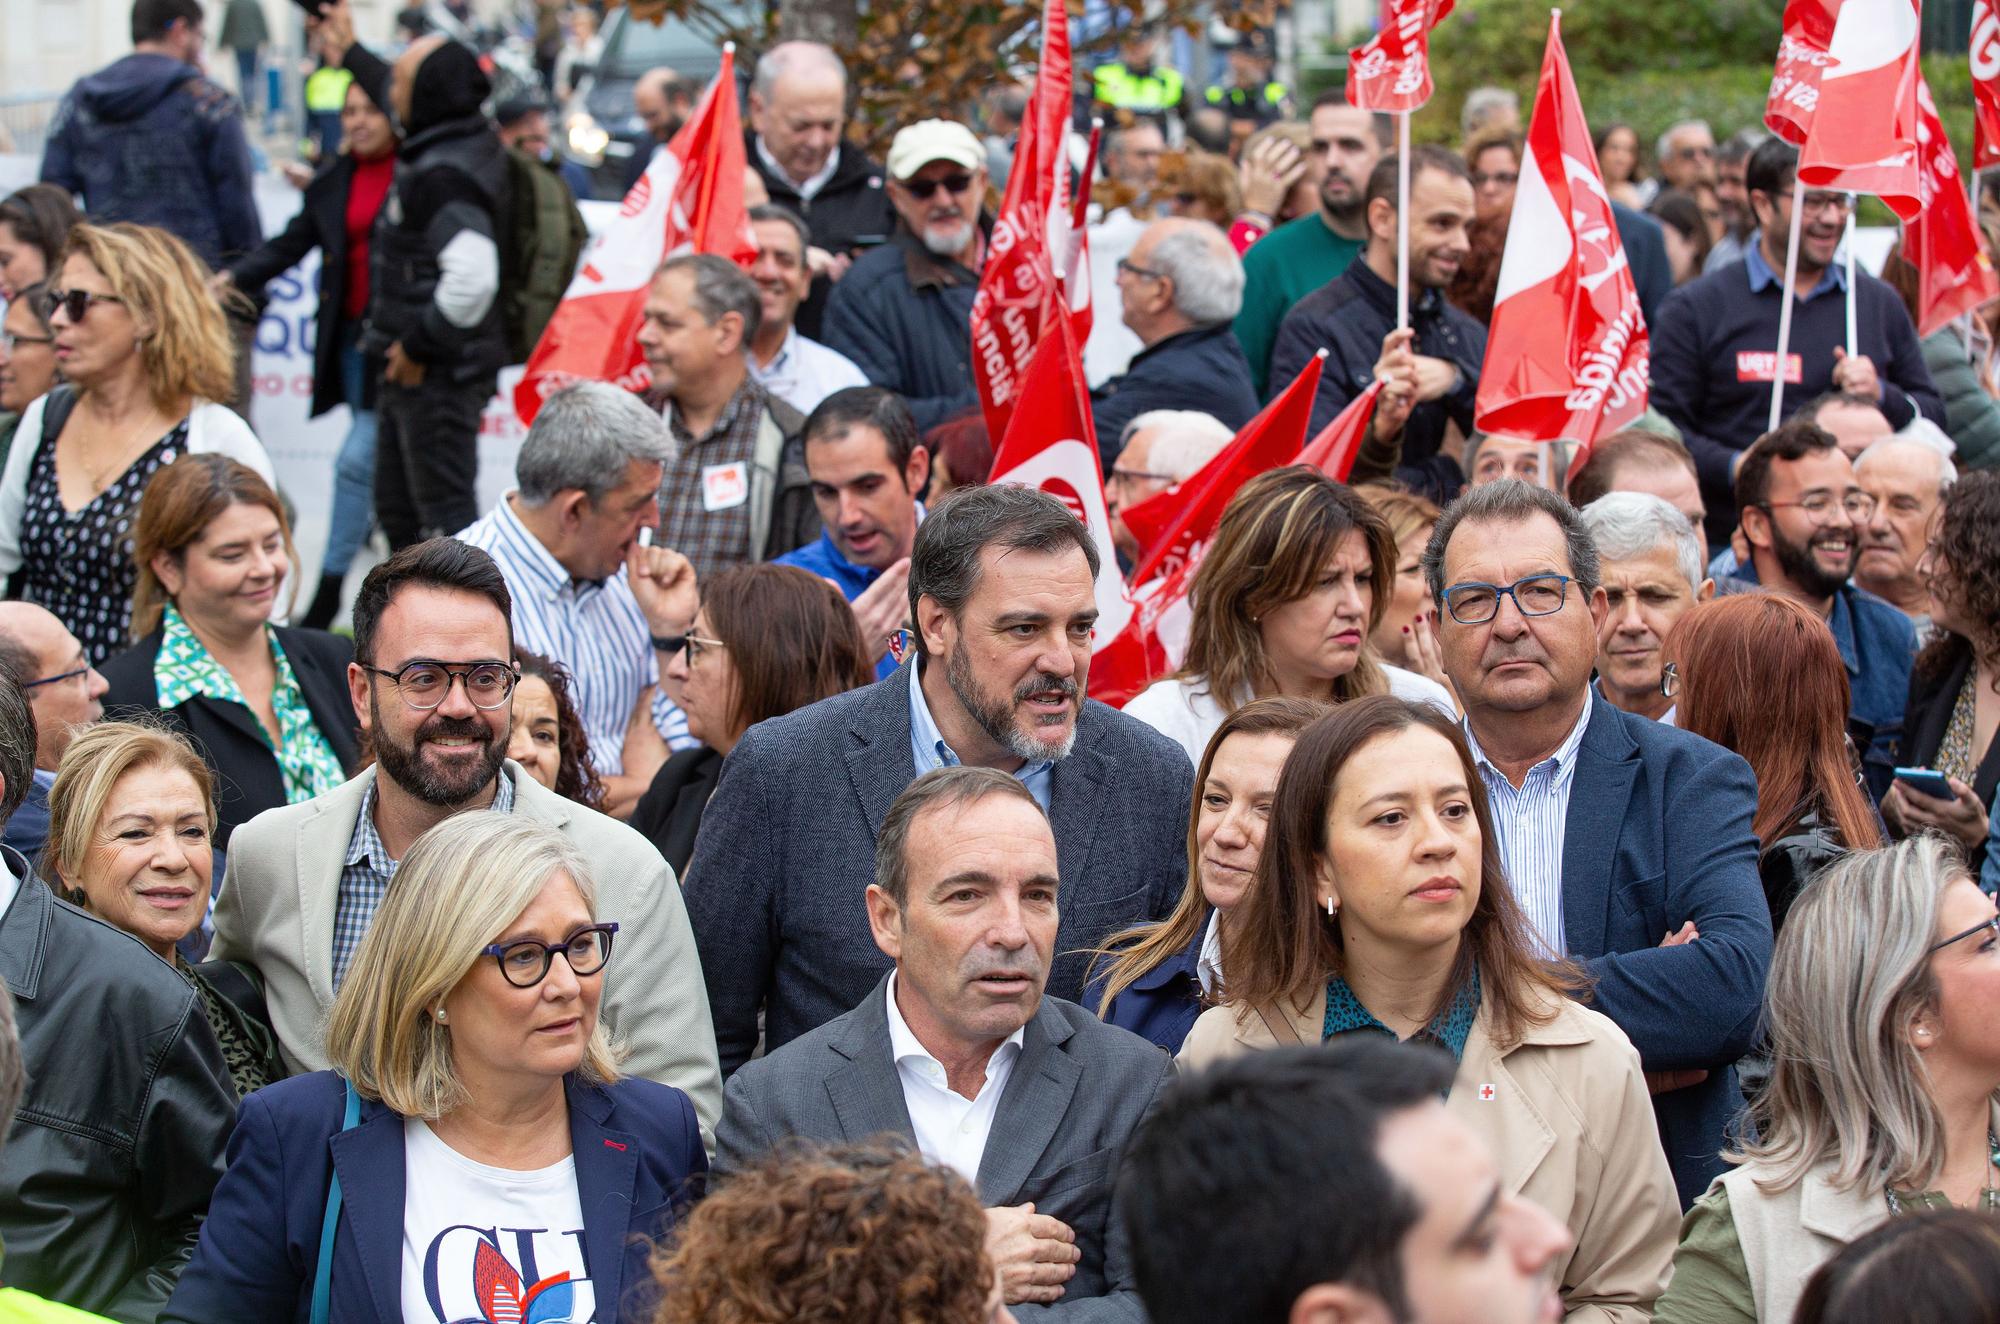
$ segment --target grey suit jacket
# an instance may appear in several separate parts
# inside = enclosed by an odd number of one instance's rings
[[[1050,1307],[1011,1306],[1016,1317],[1090,1321],[1143,1321],[1122,1220],[1115,1205],[1115,1176],[1126,1144],[1174,1076],[1173,1060],[1161,1049],[1125,1030],[1104,1024],[1078,1005],[1046,996],[1025,1029],[1023,1047],[1004,1088],[978,1172],[978,1196],[990,1208],[1033,1202],[1037,1212],[1058,1218],[1074,1230],[1082,1257],[1062,1299]],[[915,1140],[890,1042],[884,976],[860,1006],[766,1057],[750,1062],[728,1080],[715,1171],[725,1175],[792,1137],[824,1142],[859,1142],[887,1133]]]
[[[630,827],[553,794],[509,759],[502,772],[514,780],[514,811],[560,829],[588,861],[597,893],[596,914],[621,925],[603,996],[602,1013],[628,1049],[623,1065],[627,1073],[681,1088],[692,1100],[706,1136],[711,1134],[722,1103],[712,1026],[700,965],[677,880],[657,851]],[[231,839],[223,885],[215,907],[213,957],[250,963],[263,975],[270,1018],[287,1065],[294,1073],[327,1069],[322,1023],[334,1000],[332,957],[334,922],[344,861],[364,797],[376,770],[372,766],[334,791],[310,801],[266,811],[237,829]]]
[[[767,1046],[772,1050],[854,1008],[891,967],[869,931],[863,894],[874,878],[875,836],[890,806],[915,777],[909,703],[915,668],[908,663],[889,678],[752,727],[728,755],[717,789],[704,811],[684,889],[700,952],[725,1075],[748,1061],[758,1041],[760,1009]],[[1137,720],[1095,701],[1085,701],[1072,751],[1051,773],[1050,816],[1058,853],[1060,925],[1048,994],[1082,1002],[1090,950],[1124,927],[1167,917],[1187,879],[1185,849],[1193,771],[1181,747]]]

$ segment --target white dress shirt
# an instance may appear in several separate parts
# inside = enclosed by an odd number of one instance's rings
[[[862,370],[844,355],[816,341],[800,335],[795,326],[789,328],[783,344],[768,366],[759,364],[754,353],[748,357],[749,374],[770,393],[804,414],[809,414],[828,396],[842,389],[870,384]]]
[[[1219,925],[1220,911],[1212,911],[1204,931],[1202,943],[1197,956],[1196,969],[1197,977],[1204,996],[1213,998],[1221,984],[1222,968],[1222,951],[1220,943]]]
[[[897,1004],[897,975],[892,973],[885,996],[892,1054],[919,1150],[927,1161],[952,1168],[976,1187],[979,1169],[1001,1097],[1024,1042],[1024,1029],[1018,1029],[992,1053],[978,1096],[968,1099],[949,1088],[944,1067],[927,1051],[908,1026]]]
[[[1551,755],[1529,769],[1518,789],[1488,760],[1468,722],[1462,726],[1490,800],[1492,818],[1506,877],[1548,955],[1559,957],[1567,952],[1563,913],[1563,863],[1568,799],[1574,783],[1580,745],[1592,711],[1587,697],[1582,713],[1561,746]]]
[[[793,181],[790,175],[769,151],[761,135],[755,137],[755,148],[762,164],[772,174],[792,185],[801,200],[807,204],[831,181],[839,164],[840,150],[838,146],[831,152],[822,168],[803,182]]]

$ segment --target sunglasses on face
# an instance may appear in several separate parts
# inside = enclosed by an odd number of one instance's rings
[[[83,321],[90,306],[97,304],[122,304],[126,301],[115,295],[101,294],[80,290],[59,291],[51,290],[46,294],[44,305],[46,316],[52,317],[57,310],[61,310],[71,324],[78,324]]]
[[[919,201],[929,200],[940,187],[952,194],[958,194],[969,188],[973,177],[968,173],[961,172],[939,178],[926,179],[915,178],[901,182],[902,188]]]

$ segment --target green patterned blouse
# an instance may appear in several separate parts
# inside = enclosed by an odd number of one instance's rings
[[[272,749],[283,775],[287,803],[300,803],[335,789],[347,779],[342,765],[312,715],[292,667],[273,629],[265,628],[277,672],[271,697],[283,744]],[[162,639],[154,671],[159,707],[166,710],[199,696],[252,709],[233,676],[213,657],[171,603],[163,612]],[[270,746],[269,732],[260,721],[254,722],[259,737]]]

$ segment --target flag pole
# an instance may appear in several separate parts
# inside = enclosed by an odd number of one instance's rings
[[[1970,212],[1976,229],[1978,225],[1978,209],[1980,186],[1980,174],[1976,159],[1976,145],[1975,141],[1975,158],[1970,162],[1971,168],[1968,173],[1968,196]],[[1962,328],[1968,362],[1976,366],[1978,357],[1974,344],[1974,330],[1976,310],[1969,310],[1962,316]]]
[[[1783,298],[1773,372],[1772,390],[1767,431],[1775,431],[1780,424],[1782,411],[1782,396],[1793,309],[1798,251],[1801,243],[1801,223],[1804,209],[1795,175],[1789,239],[1782,292]]]
[[[1410,195],[1410,111],[1397,112],[1398,132],[1398,169],[1397,330],[1409,327],[1409,217]]]
[[[1845,236],[1846,294],[1846,353],[1851,358],[1857,354],[1858,324],[1855,274],[1856,270],[1856,195],[1850,194]],[[1794,200],[1796,205],[1800,196],[1795,182]]]

